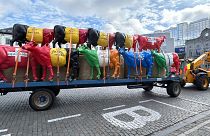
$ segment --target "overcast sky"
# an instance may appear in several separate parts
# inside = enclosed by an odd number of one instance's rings
[[[114,32],[118,31],[126,33],[135,34],[143,34],[152,32],[156,30],[163,30],[182,22],[188,22],[193,21],[210,16],[210,0],[0,0],[0,28],[12,27],[16,23],[26,24],[32,26],[52,28],[56,25],[62,25],[71,27],[86,28],[92,27],[106,32]]]

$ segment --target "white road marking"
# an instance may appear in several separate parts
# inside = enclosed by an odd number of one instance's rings
[[[179,98],[186,101],[190,101],[191,102],[200,104],[208,106],[210,106],[209,104],[205,103],[192,100],[183,98]]]
[[[0,130],[0,133],[8,131],[8,129],[2,129],[4,130]]]
[[[109,112],[101,115],[108,121],[108,122],[115,126],[120,127],[124,129],[134,129],[141,128],[147,124],[147,122],[152,122],[160,119],[161,116],[160,113],[157,112],[151,109],[141,106],[134,106],[136,107],[132,107],[124,109],[118,110],[111,112]],[[124,121],[117,118],[115,117],[119,115],[124,115],[122,114],[127,114],[129,116],[133,118],[133,120],[131,121]],[[150,114],[147,116],[142,116],[136,113],[135,111],[139,111],[137,110],[141,110],[146,112]]]
[[[3,136],[11,136],[11,134],[7,134],[5,135],[0,135]]]
[[[197,130],[205,125],[209,124],[210,122],[210,120],[208,120],[200,124],[195,127],[192,127],[194,128],[187,130],[189,131],[186,131],[183,133],[177,136],[185,136]]]
[[[156,101],[155,102],[163,104],[168,106],[182,110],[196,114],[198,114],[198,112],[194,112],[183,108],[179,107],[169,104],[159,101],[152,99],[152,101]]]
[[[48,120],[48,123],[57,121],[67,119],[81,116],[81,114],[75,114],[77,115],[73,115],[59,118]]]
[[[208,126],[204,126],[204,128],[208,129],[208,131],[210,131],[210,127]]]
[[[150,102],[148,101],[153,101],[153,99],[148,99],[150,100],[140,101],[139,102],[139,103]]]
[[[121,108],[119,107],[124,107],[126,105],[118,105],[120,106],[116,106],[103,109],[104,111],[112,109]]]

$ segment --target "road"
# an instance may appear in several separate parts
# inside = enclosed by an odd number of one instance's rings
[[[195,89],[193,85],[187,85],[187,87],[183,89],[179,97],[175,98],[170,98],[167,94],[165,89],[157,88],[156,87],[150,92],[146,92],[142,89],[136,89],[128,90],[125,86],[121,87],[111,87],[79,89],[71,90],[62,90],[60,94],[58,95],[52,108],[47,111],[36,112],[31,109],[28,104],[28,100],[30,95],[29,92],[24,92],[10,93],[5,96],[0,96],[0,135],[8,136],[12,135],[29,136],[60,136],[64,135],[69,136],[69,135],[76,136],[89,136],[125,135],[131,136],[140,135],[169,135],[173,136],[178,135],[182,136],[187,135],[209,135],[210,129],[210,89],[206,91],[199,91]]]

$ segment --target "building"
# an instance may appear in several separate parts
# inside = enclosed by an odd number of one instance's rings
[[[210,51],[210,28],[207,28],[203,30],[198,38],[187,40],[186,41],[186,46],[185,44],[186,50],[186,57],[189,58],[196,58],[202,54],[207,51]]]
[[[193,39],[199,37],[202,31],[206,28],[210,28],[210,19],[208,18],[203,18],[205,19],[201,19],[190,23],[188,29],[188,40],[191,39]]]
[[[145,36],[152,37],[157,37],[165,35],[166,36],[166,40],[165,41],[162,45],[161,48],[165,53],[174,52],[175,51],[174,44],[174,38],[172,38],[170,37],[170,33],[164,32],[154,32],[156,33],[149,34],[145,34]]]
[[[176,43],[178,43],[174,46],[179,47],[185,46],[185,40],[187,40],[188,36],[187,37],[188,31],[188,23],[184,22],[184,23],[177,24],[177,36]]]
[[[12,32],[12,28],[7,28],[3,29],[0,29],[0,44],[5,45],[9,45],[10,43],[11,38],[12,40],[12,34],[11,36]]]
[[[188,40],[193,39],[199,37],[201,32],[206,28],[210,28],[210,18],[208,17],[209,18],[205,18],[192,22],[189,23],[189,24],[186,22],[178,24],[177,25],[176,27],[172,27],[168,29],[163,31],[164,32],[169,32],[172,39],[173,37],[174,39],[174,43],[175,47],[180,48],[180,47],[184,47],[185,45],[185,41]]]

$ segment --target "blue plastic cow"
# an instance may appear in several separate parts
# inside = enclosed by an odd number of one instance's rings
[[[130,78],[131,68],[136,68],[136,63],[139,68],[140,64],[140,58],[141,60],[141,66],[145,68],[146,68],[147,72],[147,77],[151,77],[152,75],[153,59],[151,52],[152,51],[143,51],[138,54],[139,53],[135,53],[135,58],[134,56],[134,52],[132,51],[125,51],[125,48],[119,48],[119,52],[123,57],[125,62],[128,67],[128,71],[127,75],[129,79]]]

